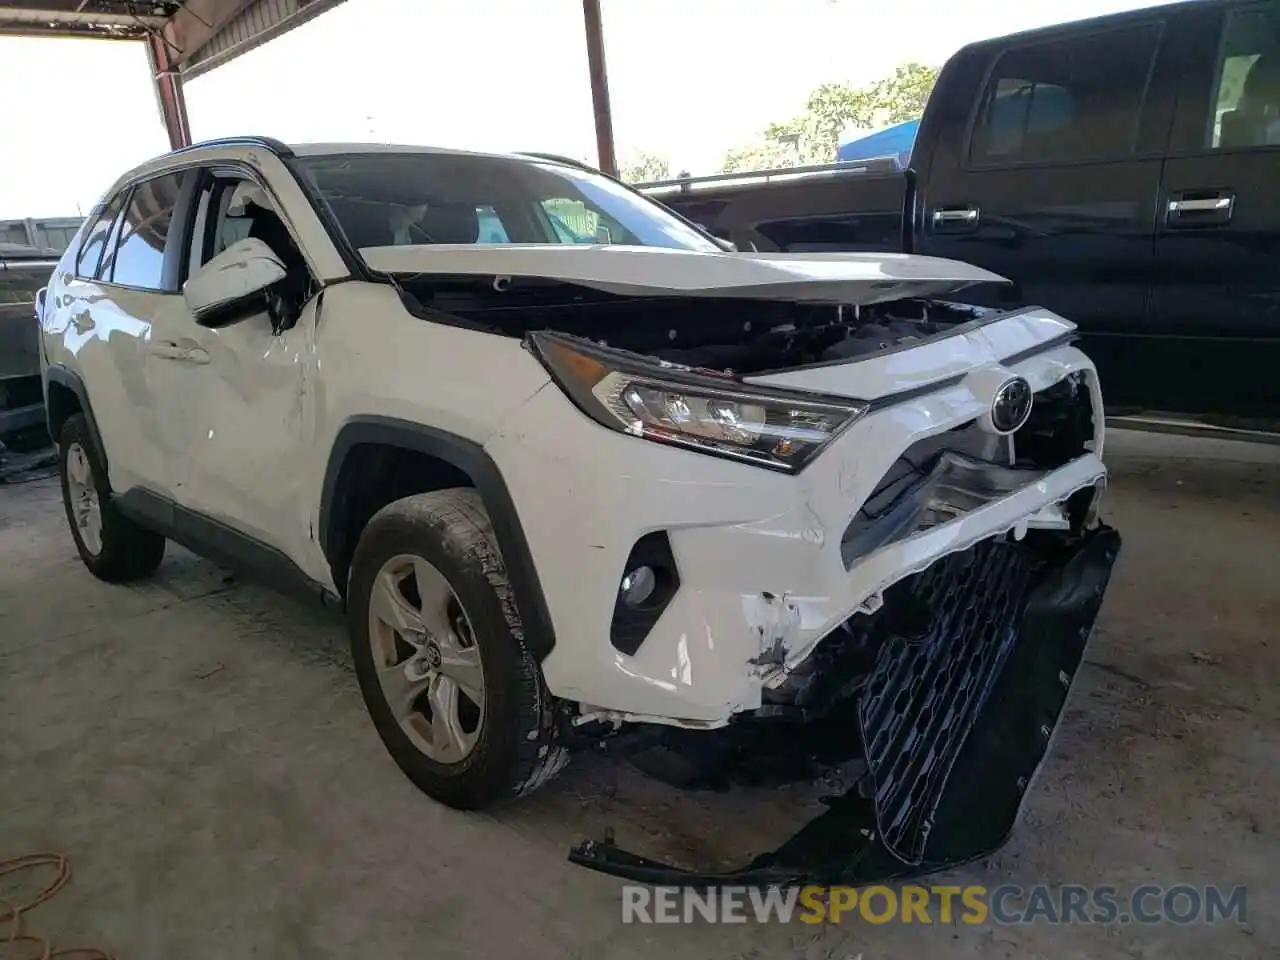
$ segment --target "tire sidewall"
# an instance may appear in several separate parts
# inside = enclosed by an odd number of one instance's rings
[[[64,508],[75,546],[85,564],[92,569],[101,562],[108,551],[107,509],[110,503],[111,492],[105,476],[105,470],[97,450],[88,434],[86,422],[82,415],[73,415],[64,425],[59,438],[59,474]],[[97,495],[101,522],[101,549],[96,553],[91,552],[85,544],[74,514],[69,486],[68,461],[70,450],[73,445],[78,445],[84,451],[91,474],[90,478]]]
[[[522,670],[527,654],[512,630],[501,601],[482,564],[465,556],[442,525],[393,515],[373,519],[362,536],[351,569],[348,593],[348,624],[356,673],[373,722],[391,755],[405,774],[426,793],[451,805],[471,809],[512,794],[511,788],[525,775],[515,737],[535,738],[541,733],[544,692],[540,684],[531,704]],[[423,754],[398,724],[382,693],[369,638],[369,609],[374,580],[384,564],[396,555],[416,555],[431,563],[446,578],[466,613],[480,653],[485,686],[485,711],[477,744],[464,760],[445,765]]]

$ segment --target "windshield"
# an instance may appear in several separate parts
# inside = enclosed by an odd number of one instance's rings
[[[705,251],[719,250],[712,241],[656,204],[601,175],[560,164],[535,160],[476,155],[421,152],[417,153],[360,153],[301,157],[297,161],[320,196],[327,202],[350,243],[356,248],[418,244],[621,244]]]

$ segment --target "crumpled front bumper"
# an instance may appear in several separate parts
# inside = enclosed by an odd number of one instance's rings
[[[999,537],[947,557],[896,587],[898,594],[873,617],[854,618],[838,645],[847,652],[843,669],[867,677],[852,696],[831,705],[825,722],[839,724],[864,755],[868,771],[846,795],[826,799],[828,809],[779,848],[733,870],[700,872],[672,867],[623,851],[610,842],[586,841],[569,854],[573,862],[629,880],[661,884],[859,884],[926,874],[984,856],[1002,845],[1015,824],[1023,800],[1050,746],[1120,550],[1120,535],[1101,524],[1081,535],[1040,532],[1020,541]]]

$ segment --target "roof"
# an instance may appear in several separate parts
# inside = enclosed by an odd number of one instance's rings
[[[1237,5],[1240,0],[1173,0],[1173,2],[1159,3],[1143,7],[1054,24],[972,42],[962,49],[967,50],[999,46],[1051,36],[1061,32],[1074,32],[1084,29],[1094,28],[1105,29],[1129,23],[1144,23],[1173,9],[1193,4],[1199,7]]]
[[[226,155],[227,151],[244,150],[269,150],[285,156],[311,157],[348,154],[405,153],[440,154],[519,160],[528,163],[570,163],[548,157],[514,153],[495,153],[422,145],[351,142],[288,144],[265,137],[248,136],[224,138],[202,142],[154,157],[122,173],[107,192],[112,193],[125,183],[175,167],[178,161],[199,161],[202,153]]]
[[[165,69],[175,70],[187,79],[206,72],[333,8],[344,0],[0,0],[0,34],[23,36],[70,37],[140,41],[155,38],[165,51]]]

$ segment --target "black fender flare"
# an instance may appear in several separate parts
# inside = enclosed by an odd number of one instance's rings
[[[75,394],[85,417],[90,435],[105,468],[108,467],[108,455],[100,433],[89,397],[88,390],[79,374],[62,364],[57,363],[47,366],[45,374],[44,398],[46,413],[46,425],[51,438],[57,444],[58,435],[53,422],[53,409],[49,403],[48,388],[50,384],[56,384],[68,389]]]
[[[554,631],[537,572],[519,516],[499,468],[481,446],[472,440],[413,422],[377,415],[360,415],[346,420],[335,435],[324,476],[319,515],[319,544],[331,566],[338,551],[333,534],[332,505],[345,460],[356,445],[369,444],[403,448],[431,456],[452,465],[470,478],[489,513],[524,629],[524,640],[531,653],[541,662],[555,646]]]

